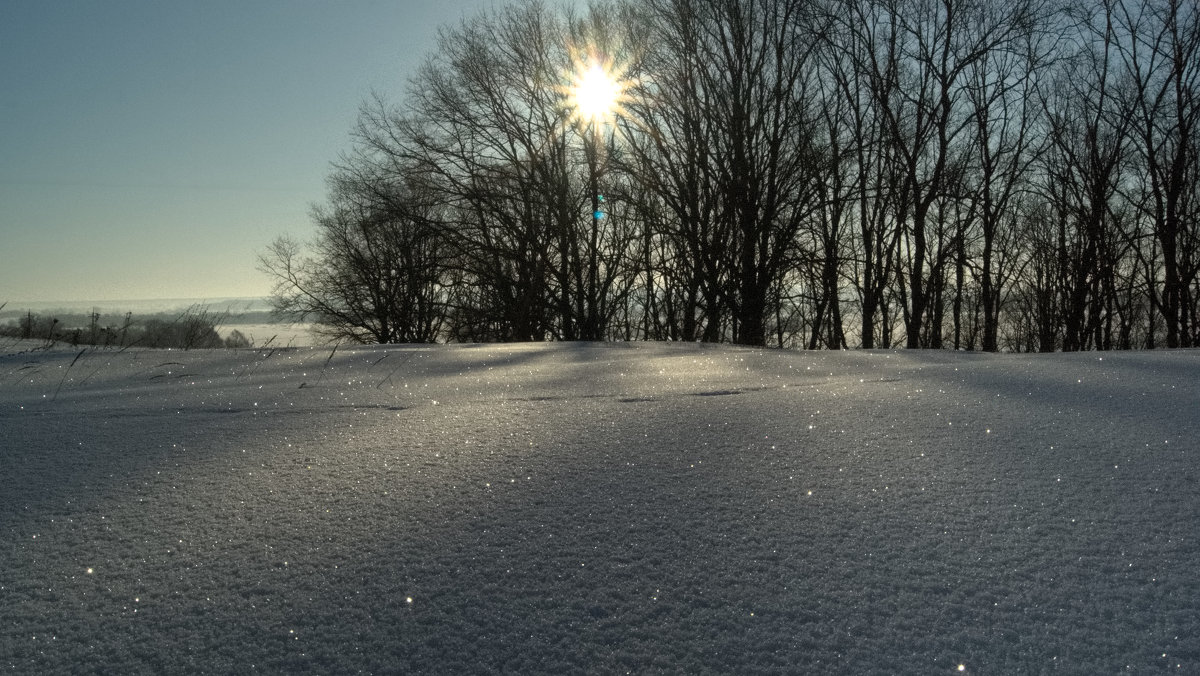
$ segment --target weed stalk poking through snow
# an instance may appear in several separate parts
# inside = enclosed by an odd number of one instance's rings
[[[317,385],[321,384],[331,362],[337,350],[338,346],[334,344],[334,346],[322,367],[322,369],[317,381]]]
[[[84,348],[78,353],[69,365],[58,385],[52,398],[52,401],[55,401],[72,368],[79,360],[88,349]]]

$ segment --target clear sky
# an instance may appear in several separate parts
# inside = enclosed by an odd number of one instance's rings
[[[374,89],[400,101],[406,81],[435,46],[437,27],[503,4],[505,0],[0,0],[0,302],[266,296],[271,284],[256,268],[256,255],[277,235],[312,236],[308,207],[324,200],[329,163],[349,147],[349,133],[361,101]]]

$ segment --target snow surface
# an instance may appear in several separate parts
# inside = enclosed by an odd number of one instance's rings
[[[942,352],[800,352],[666,344],[568,344],[275,349],[182,352],[33,350],[8,343],[0,368],[0,672],[29,673],[820,673],[1200,673],[1200,351],[989,355]]]

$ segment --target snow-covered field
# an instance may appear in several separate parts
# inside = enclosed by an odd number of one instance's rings
[[[1200,673],[1200,351],[988,356],[945,352],[791,352],[694,345],[628,344],[421,346],[214,351],[27,351],[13,343],[1,347],[0,399],[0,673],[206,673],[653,674]]]

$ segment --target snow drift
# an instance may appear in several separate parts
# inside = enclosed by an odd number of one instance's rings
[[[200,351],[24,351],[0,358],[0,672],[31,673],[957,673],[1200,672],[1200,485],[1200,351],[990,356],[942,352],[801,352],[665,344],[551,344]]]

